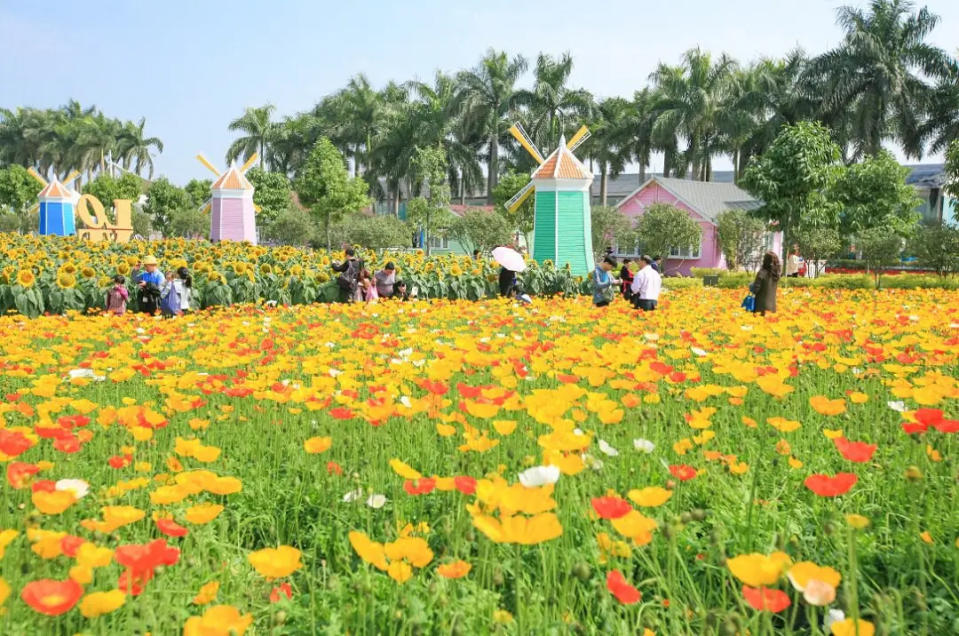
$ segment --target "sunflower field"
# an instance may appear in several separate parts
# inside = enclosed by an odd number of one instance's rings
[[[338,291],[330,264],[343,258],[342,251],[336,254],[288,247],[273,248],[240,243],[178,240],[154,241],[135,241],[125,244],[91,243],[75,237],[33,236],[0,233],[0,312],[16,311],[32,317],[43,314],[104,309],[106,292],[116,274],[125,276],[132,299],[135,282],[130,275],[146,255],[158,257],[161,271],[173,271],[184,265],[193,273],[195,296],[202,307],[229,306],[235,303],[269,302],[281,305],[295,305],[336,300]],[[371,273],[391,260],[397,267],[397,278],[417,287],[421,297],[476,300],[498,294],[497,277],[499,267],[491,261],[456,255],[425,256],[421,251],[375,253],[359,251]],[[585,292],[583,277],[574,277],[567,269],[531,262],[522,282],[531,294],[565,294]]]
[[[528,306],[498,300],[280,306],[237,304],[173,319],[80,314],[0,317],[0,455],[4,504],[0,508],[0,634],[312,634],[327,633],[898,634],[959,632],[959,513],[955,504],[959,419],[959,293],[939,290],[869,292],[796,288],[781,291],[779,314],[764,319],[742,311],[739,291],[702,288],[667,292],[655,313],[636,313],[621,301],[597,311],[585,297],[537,298]],[[108,247],[82,259],[64,243],[64,252],[21,257],[76,265],[80,280],[91,263],[125,263]],[[266,265],[287,271],[307,263],[283,261],[280,251]],[[170,251],[188,256],[189,244],[170,243]]]

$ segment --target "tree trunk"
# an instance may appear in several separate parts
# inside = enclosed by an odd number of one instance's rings
[[[639,186],[646,182],[646,164],[640,160],[639,167]]]
[[[460,202],[460,204],[465,206],[466,202],[466,194],[465,181],[462,172],[459,177]]]
[[[487,190],[487,205],[493,205],[493,190],[496,185],[496,181],[498,166],[498,144],[495,130],[490,136],[489,141],[489,152]]]
[[[423,241],[425,245],[425,253],[427,257],[431,254],[430,238],[429,234],[430,220],[431,216],[430,213],[427,213],[426,218],[426,222],[423,229]]]
[[[600,167],[601,172],[600,193],[600,203],[603,207],[607,205],[607,166],[606,162],[601,162]]]
[[[740,148],[737,146],[734,151],[733,157],[734,171],[734,183],[738,184],[740,177],[740,167],[741,155]]]
[[[673,160],[673,151],[670,147],[664,150],[664,159],[663,176],[667,178],[670,177],[671,171],[671,167]]]
[[[265,140],[261,138],[260,146],[260,150],[259,163],[261,169],[266,170],[265,157]]]
[[[324,221],[325,231],[327,250],[331,251],[332,248],[331,241],[330,216],[331,215],[327,214]]]

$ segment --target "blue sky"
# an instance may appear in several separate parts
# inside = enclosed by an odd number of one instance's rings
[[[147,3],[138,0],[53,3],[0,0],[0,106],[57,107],[73,97],[85,105],[95,104],[109,116],[135,120],[145,115],[148,132],[164,140],[165,151],[154,159],[158,173],[180,183],[210,174],[192,157],[201,151],[219,166],[233,137],[226,125],[247,107],[273,103],[280,117],[309,108],[324,95],[341,88],[352,75],[363,72],[378,87],[388,80],[429,79],[437,69],[453,71],[474,65],[489,46],[533,57],[540,51],[557,54],[568,50],[574,57],[573,85],[584,87],[599,96],[633,95],[660,60],[675,64],[683,51],[697,45],[717,53],[725,51],[741,61],[782,54],[799,45],[812,55],[832,47],[841,38],[834,13],[841,0],[608,1],[591,3],[556,0],[546,3],[487,0],[437,2],[433,0],[329,2],[298,0],[213,2],[173,0]],[[931,0],[925,4],[943,20],[929,40],[954,54],[959,46],[959,1]],[[728,167],[728,160],[719,160],[716,169]]]

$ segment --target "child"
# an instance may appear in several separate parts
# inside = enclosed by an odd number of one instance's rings
[[[161,308],[166,316],[181,315],[192,310],[193,301],[192,278],[187,267],[180,267],[176,272],[176,277],[169,273],[161,291]]]
[[[125,278],[121,275],[116,275],[113,279],[114,286],[107,292],[106,301],[106,311],[119,316],[125,314],[129,293],[125,286]]]

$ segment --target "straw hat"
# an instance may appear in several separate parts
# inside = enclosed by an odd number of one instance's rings
[[[156,265],[158,264],[157,260],[154,256],[150,255],[147,255],[143,260],[143,264],[146,265]]]

